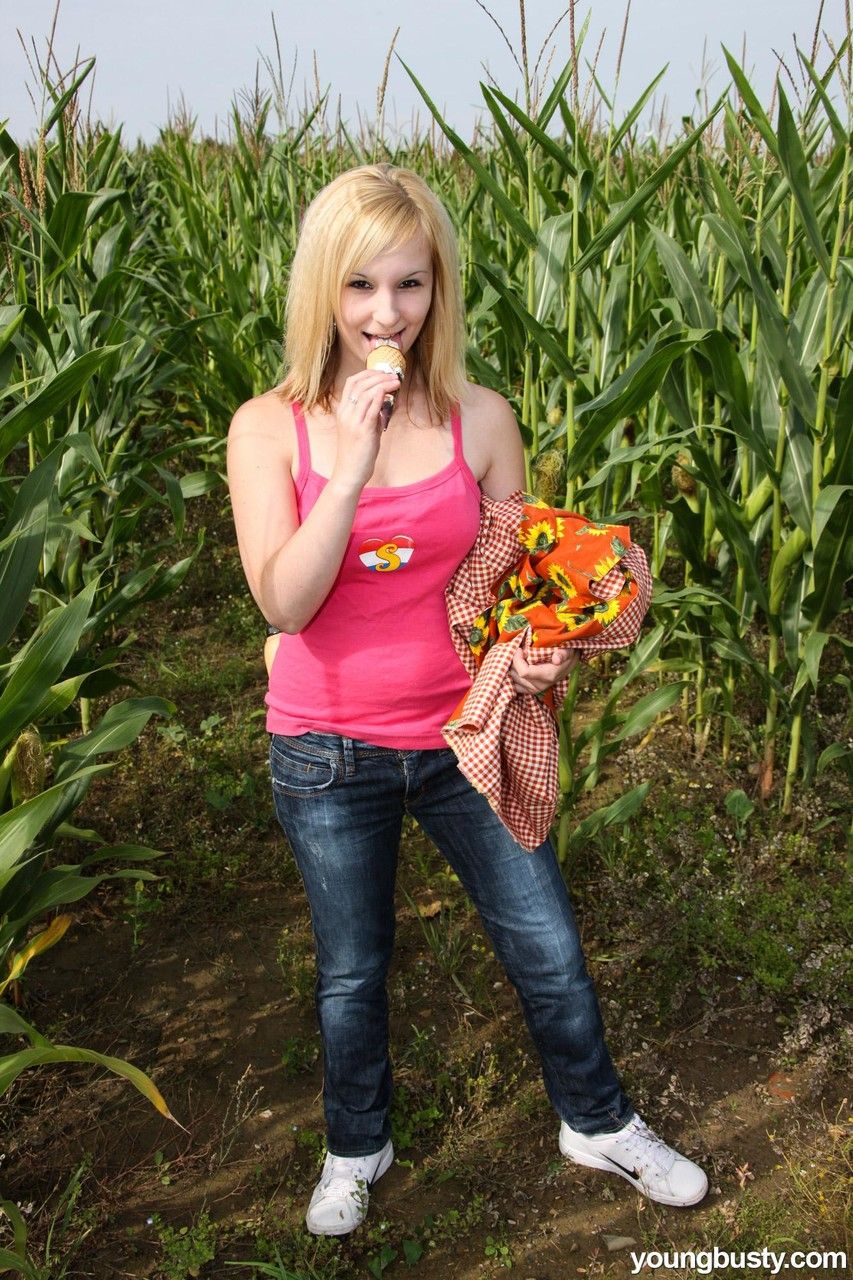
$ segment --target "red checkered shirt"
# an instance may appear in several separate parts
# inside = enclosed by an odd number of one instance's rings
[[[635,597],[596,635],[575,639],[562,646],[535,647],[530,626],[489,648],[479,663],[469,643],[473,621],[497,602],[496,587],[517,565],[520,558],[519,529],[527,496],[519,489],[505,499],[495,501],[482,494],[478,537],[469,553],[456,570],[445,592],[450,631],[457,651],[474,684],[441,733],[457,756],[459,769],[488,802],[518,843],[531,852],[545,841],[554,820],[558,796],[558,734],[555,714],[566,695],[570,675],[561,678],[546,695],[553,710],[537,695],[516,692],[509,673],[514,655],[519,648],[529,664],[563,659],[566,646],[577,649],[582,657],[632,644],[636,640],[651,598],[651,579],[644,551],[631,542],[619,562],[629,568],[638,588]],[[599,579],[589,581],[589,593],[600,600],[612,600],[622,592],[626,580],[618,564]]]

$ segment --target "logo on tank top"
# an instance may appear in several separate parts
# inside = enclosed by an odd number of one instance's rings
[[[389,539],[373,538],[364,540],[359,548],[358,555],[363,564],[371,571],[381,573],[393,572],[407,565],[414,551],[414,540],[406,535],[396,535]]]

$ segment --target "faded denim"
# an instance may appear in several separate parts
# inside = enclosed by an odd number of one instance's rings
[[[541,1062],[546,1092],[559,1116],[584,1134],[618,1130],[629,1120],[634,1108],[622,1091],[606,1045],[598,1002],[586,966],[569,897],[550,839],[530,854],[515,842],[486,801],[463,776],[450,749],[406,750],[377,746],[335,734],[312,732],[300,736],[270,735],[269,760],[276,815],[294,853],[310,905],[317,961],[316,1010],[323,1043],[324,1097],[328,1151],[341,1156],[368,1155],[381,1149],[390,1136],[391,1071],[388,1053],[388,1006],[386,980],[395,934],[394,891],[403,813],[412,815],[448,861],[475,904],[495,952],[516,989]]]

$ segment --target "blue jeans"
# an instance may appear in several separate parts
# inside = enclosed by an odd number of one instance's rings
[[[368,1155],[381,1149],[391,1135],[389,1111],[393,1083],[388,1053],[388,1006],[386,979],[395,936],[395,878],[404,811],[413,816],[443,854],[475,904],[497,956],[518,993],[530,1033],[540,1056],[546,1090],[557,1113],[576,1129],[588,1134],[616,1130],[626,1123],[634,1109],[621,1089],[605,1042],[599,1006],[586,966],[568,893],[550,840],[528,853],[510,835],[486,801],[463,776],[450,749],[398,750],[328,733],[312,732],[298,736],[270,735],[269,759],[276,815],[294,853],[310,904],[317,962],[316,1009],[323,1044],[324,1098],[328,1151],[341,1156]]]

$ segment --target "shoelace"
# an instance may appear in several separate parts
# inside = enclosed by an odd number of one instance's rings
[[[325,1192],[337,1192],[341,1195],[350,1194],[357,1198],[368,1189],[364,1169],[360,1164],[354,1167],[350,1163],[344,1164],[341,1158],[332,1157],[327,1170],[322,1179]],[[355,1181],[355,1189],[352,1188]]]
[[[676,1155],[658,1135],[641,1119],[637,1118],[630,1124],[628,1132],[623,1139],[625,1150],[633,1159],[635,1154],[640,1167],[651,1167],[664,1176],[668,1174],[675,1162]]]

